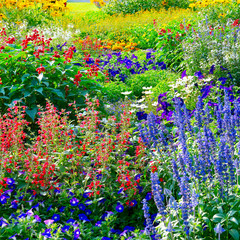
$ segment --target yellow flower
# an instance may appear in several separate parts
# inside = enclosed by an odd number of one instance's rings
[[[6,16],[2,13],[0,13],[0,19],[1,21],[3,17],[4,18],[6,19]]]
[[[222,18],[221,17],[223,18],[227,15],[222,13],[218,15],[218,18]]]

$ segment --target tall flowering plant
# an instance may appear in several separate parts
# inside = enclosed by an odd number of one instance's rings
[[[84,105],[84,95],[88,93],[92,94],[101,88],[100,84],[96,81],[102,74],[97,62],[89,66],[89,56],[84,57],[81,63],[73,62],[73,56],[76,51],[75,46],[69,46],[64,52],[54,51],[50,46],[52,39],[45,39],[44,36],[40,36],[39,32],[35,30],[21,41],[20,45],[16,43],[16,38],[8,36],[4,28],[1,32],[0,63],[2,67],[0,71],[1,84],[0,87],[1,97],[5,101],[1,105],[2,110],[5,111],[7,106],[11,106],[16,99],[21,101],[23,105],[27,105],[26,113],[33,121],[37,112],[37,104],[45,105],[45,98],[49,99],[59,108],[67,108],[70,101],[76,101],[77,106]]]
[[[165,166],[171,168],[172,179],[169,175],[165,185],[163,185],[152,176],[153,192],[156,196],[154,199],[158,210],[159,232],[163,237],[172,236],[174,239],[179,231],[187,239],[197,236],[213,236],[217,233],[219,237],[227,238],[231,236],[235,239],[236,230],[235,219],[239,218],[234,206],[235,199],[239,199],[237,188],[238,184],[239,160],[238,154],[239,138],[239,99],[235,98],[235,100],[230,99],[229,92],[225,90],[224,102],[219,98],[215,106],[211,106],[204,104],[203,99],[199,96],[194,114],[190,115],[181,99],[175,97],[174,126],[170,133],[162,124],[159,125],[155,116],[152,114],[147,115],[147,121],[144,127],[140,125],[139,130],[140,135],[143,139],[144,144],[153,149],[153,158],[162,160],[160,166],[154,161],[160,172]],[[225,209],[220,208],[222,200],[227,204]],[[214,200],[210,200],[213,196]]]

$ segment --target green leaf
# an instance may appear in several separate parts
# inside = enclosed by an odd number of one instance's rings
[[[232,236],[234,240],[239,240],[239,235],[238,230],[234,229],[231,229],[229,232],[231,236]]]
[[[0,90],[0,94],[1,92],[4,96],[5,94],[5,92],[4,87],[1,87]]]
[[[59,97],[64,99],[65,97],[61,90],[59,89],[55,89],[51,88],[52,93],[56,94],[58,97],[59,95]]]
[[[66,172],[66,168],[62,165],[60,165],[59,169],[61,173],[62,173]]]
[[[36,115],[38,110],[37,106],[34,107],[34,108],[30,110],[29,108],[27,109],[26,110],[26,114],[34,121]]]
[[[213,217],[213,221],[215,222],[219,222],[226,217],[225,216],[225,215],[221,213],[217,213],[219,214],[215,214]]]
[[[30,96],[31,94],[32,93],[26,90],[25,92],[24,90],[24,98]]]
[[[19,189],[23,188],[27,185],[25,181],[18,181],[17,188],[18,186],[18,190]]]
[[[31,75],[27,73],[28,74],[24,74],[21,78],[22,82]]]
[[[230,217],[234,215],[237,211],[233,210],[230,210],[227,215],[229,216],[227,217]]]
[[[43,88],[41,87],[37,89],[34,90],[40,93],[42,96]]]
[[[237,219],[235,217],[231,217],[230,220],[230,221],[234,222],[237,226],[239,224]]]
[[[28,96],[27,102],[31,104],[35,103],[36,102],[36,98],[35,94],[30,94],[32,95]]]

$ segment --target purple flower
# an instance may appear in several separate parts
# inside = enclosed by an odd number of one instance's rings
[[[136,229],[134,227],[130,226],[126,226],[125,225],[124,230],[129,231],[134,231]]]
[[[103,237],[102,240],[111,240],[111,238],[107,237]]]
[[[51,204],[47,209],[46,211],[49,212],[47,211],[51,211],[49,210],[53,207],[52,206]]]
[[[139,174],[135,176],[134,179],[135,180],[139,180],[140,179],[142,174]]]
[[[6,182],[8,185],[13,185],[15,182],[13,178],[8,178]]]
[[[81,202],[78,206],[79,210],[80,210],[84,211],[86,208],[87,207],[83,204]]]
[[[25,213],[29,216],[33,216],[34,214],[32,210],[32,209],[29,210]]]
[[[58,214],[54,214],[52,217],[52,218],[54,221],[55,222],[59,221],[60,219],[60,215]]]
[[[139,121],[142,120],[147,120],[147,118],[148,114],[143,111],[139,111],[141,112],[137,112],[136,115],[137,116]]]
[[[123,188],[120,188],[118,192],[118,194],[122,193],[123,192]]]
[[[17,201],[15,200],[11,202],[11,204],[12,208],[17,209],[18,207]]]
[[[37,215],[34,215],[34,217],[36,221],[37,222],[41,222],[41,218]]]
[[[133,207],[137,205],[137,201],[135,200],[133,200],[130,202],[130,206]]]
[[[198,79],[203,79],[204,77],[201,71],[199,71],[195,73],[194,76],[198,77]]]
[[[1,195],[0,198],[0,203],[2,204],[6,204],[7,203],[7,199],[5,195]]]
[[[70,201],[71,206],[77,206],[79,202],[80,201],[76,198],[72,198]]]
[[[90,209],[86,209],[85,211],[86,215],[90,215],[92,213]]]
[[[55,221],[52,219],[47,219],[49,220],[45,220],[44,223],[49,226],[50,225]]]
[[[212,65],[210,69],[209,74],[213,74],[215,69],[215,65]]]
[[[46,238],[52,238],[51,231],[53,229],[49,228],[51,229],[44,229],[46,230],[42,233],[42,237],[43,236]]]
[[[70,225],[74,224],[75,220],[71,218],[72,219],[70,219],[65,222],[72,224]]]
[[[181,75],[182,80],[184,77],[187,77],[186,70],[184,70]]]
[[[64,233],[68,231],[69,231],[70,227],[71,226],[66,225],[65,226],[61,228],[61,231]]]
[[[13,236],[9,237],[9,239],[16,239],[16,237],[14,237],[18,234],[14,234]]]
[[[201,89],[202,97],[201,95],[202,99],[203,99],[207,97],[208,97],[209,93],[211,92],[211,88],[214,86],[211,85],[209,85],[204,87]]]
[[[116,211],[119,212],[123,212],[124,208],[123,205],[119,204],[116,206]]]
[[[225,231],[222,227],[220,223],[218,223],[216,227],[215,226],[214,231],[218,234],[220,234],[224,232]]]
[[[102,221],[101,220],[97,222],[96,222],[95,226],[100,227],[101,227]]]
[[[65,206],[61,206],[59,209],[60,212],[64,212],[64,211],[66,207]]]
[[[79,215],[79,220],[86,221],[90,221],[86,215],[84,214],[79,214],[78,217]]]
[[[81,233],[79,229],[76,229],[74,232],[74,240],[79,238],[79,237]]]
[[[152,193],[150,192],[148,192],[145,198],[146,198],[147,202],[148,201],[152,198]]]

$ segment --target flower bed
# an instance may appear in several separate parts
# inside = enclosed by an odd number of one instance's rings
[[[150,1],[129,6],[130,1],[111,2],[98,11],[79,12],[78,17],[67,11],[56,12],[55,5],[47,10],[39,5],[30,2],[21,5],[0,7],[0,109],[0,239],[82,239],[86,240],[147,239],[239,239],[239,164],[240,112],[238,52],[239,24],[238,1],[228,1],[221,5],[214,1],[192,3],[188,9],[172,9],[168,7],[186,7],[186,1],[162,1],[159,11]],[[113,9],[121,14],[109,15],[112,6],[121,6]],[[140,8],[151,10],[143,13]],[[139,12],[131,15],[128,11]],[[61,0],[58,7],[63,7]]]

